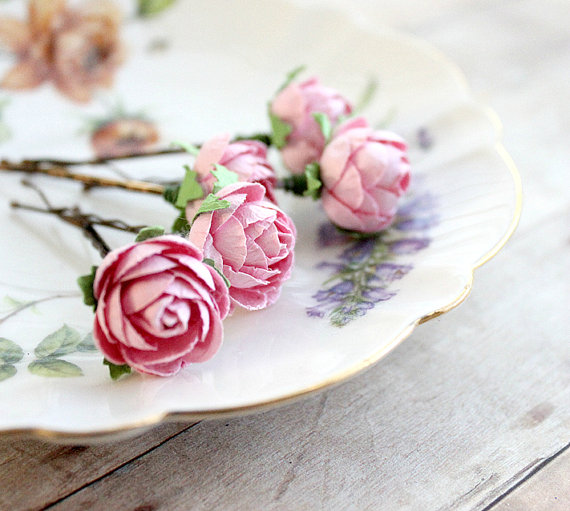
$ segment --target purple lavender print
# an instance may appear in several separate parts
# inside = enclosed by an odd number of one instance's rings
[[[392,287],[395,281],[402,279],[406,274],[413,270],[413,265],[407,261],[407,257],[427,248],[431,241],[427,231],[439,223],[435,199],[429,192],[412,196],[399,210],[395,221],[391,228],[376,237],[356,240],[340,232],[330,222],[319,227],[319,243],[322,247],[339,246],[342,250],[334,261],[324,261],[318,264],[317,268],[330,271],[331,275],[312,297],[317,303],[305,310],[310,317],[321,318],[328,317],[333,326],[342,327],[357,318],[364,315],[378,304],[392,298],[398,291]]]

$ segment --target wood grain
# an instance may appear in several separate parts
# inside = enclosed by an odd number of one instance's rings
[[[102,477],[187,429],[190,425],[166,424],[132,440],[93,446],[68,446],[56,445],[36,440],[24,439],[5,439],[0,442],[0,510],[39,509]]]
[[[570,493],[568,489],[568,479],[570,475],[570,449],[566,448],[563,452],[542,469],[499,502],[493,511],[568,511],[570,507]]]

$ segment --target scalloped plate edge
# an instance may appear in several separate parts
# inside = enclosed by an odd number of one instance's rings
[[[473,265],[469,281],[459,295],[449,303],[413,321],[396,336],[375,353],[352,367],[337,374],[311,387],[283,396],[262,402],[216,410],[207,410],[199,412],[167,411],[119,427],[87,432],[73,432],[36,427],[9,429],[0,431],[0,438],[29,437],[60,443],[71,444],[99,443],[118,440],[138,435],[151,428],[165,422],[190,422],[239,416],[264,411],[285,405],[343,382],[371,367],[409,336],[417,326],[448,312],[462,303],[470,293],[473,286],[474,271],[494,257],[508,241],[518,226],[522,208],[522,184],[519,172],[513,160],[502,144],[503,126],[497,114],[489,107],[476,102],[495,130],[495,151],[500,156],[511,175],[515,200],[513,218],[501,239]],[[472,96],[467,79],[459,67],[436,48],[419,38],[389,29],[386,32],[395,37],[406,40],[411,44],[420,48],[440,63],[449,69],[463,89]],[[353,19],[364,30],[371,31],[361,20]]]

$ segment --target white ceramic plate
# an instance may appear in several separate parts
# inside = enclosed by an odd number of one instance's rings
[[[374,363],[407,336],[418,324],[461,303],[471,288],[474,269],[494,255],[514,231],[520,211],[520,185],[516,170],[499,144],[496,119],[474,101],[459,71],[422,41],[388,31],[369,32],[339,13],[311,11],[284,1],[207,2],[179,2],[151,20],[130,19],[122,29],[129,52],[112,89],[85,106],[72,103],[48,84],[28,92],[0,93],[11,101],[2,110],[2,120],[12,135],[0,144],[0,155],[14,159],[39,156],[90,157],[89,135],[80,130],[88,117],[104,117],[118,99],[130,112],[143,110],[157,126],[165,143],[173,139],[202,140],[218,132],[245,133],[267,130],[265,107],[285,72],[300,64],[354,100],[371,76],[378,80],[379,91],[365,113],[372,123],[385,123],[408,139],[415,178],[397,224],[379,241],[358,245],[333,235],[323,246],[318,233],[330,233],[317,203],[281,197],[281,205],[291,213],[299,229],[296,268],[277,305],[259,313],[237,313],[227,321],[224,346],[212,361],[187,368],[175,377],[164,379],[136,375],[112,383],[98,353],[74,348],[60,355],[57,371],[83,374],[75,377],[46,377],[30,373],[30,364],[38,364],[37,344],[67,324],[67,336],[86,336],[91,330],[92,312],[81,303],[74,279],[100,260],[79,232],[51,217],[9,209],[10,199],[37,203],[37,196],[20,184],[21,175],[0,174],[1,303],[0,336],[22,347],[22,354],[14,353],[0,385],[0,431],[27,432],[62,439],[86,439],[136,430],[169,418],[200,419],[227,413],[242,413],[297,397],[346,379]],[[85,210],[138,223],[170,225],[174,212],[161,199],[113,190],[94,190],[85,195],[75,183],[35,176],[34,180],[57,206],[79,204]],[[178,176],[185,157],[174,156],[122,162],[119,169],[132,176]],[[354,302],[355,280],[372,268],[376,276],[359,290],[361,300]],[[114,247],[131,239],[105,230],[104,235]],[[324,284],[335,273],[350,265],[354,271]],[[1,73],[11,62],[3,56]],[[81,169],[109,173],[110,169]],[[38,299],[36,306],[21,307]]]

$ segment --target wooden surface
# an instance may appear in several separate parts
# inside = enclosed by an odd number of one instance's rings
[[[569,173],[570,149],[570,11],[566,0],[439,0],[425,3],[420,0],[335,2],[358,10],[370,25],[385,23],[411,31],[437,45],[464,70],[477,96],[496,110],[505,125],[505,144],[520,169],[525,191],[523,216],[517,233],[500,254],[476,272],[473,293],[461,307],[418,328],[408,340],[366,373],[325,392],[286,407],[248,417],[192,424],[166,424],[130,440],[90,447],[57,446],[32,439],[0,439],[0,510],[52,508],[58,510],[282,509],[483,510],[570,510],[570,274],[570,182]]]

